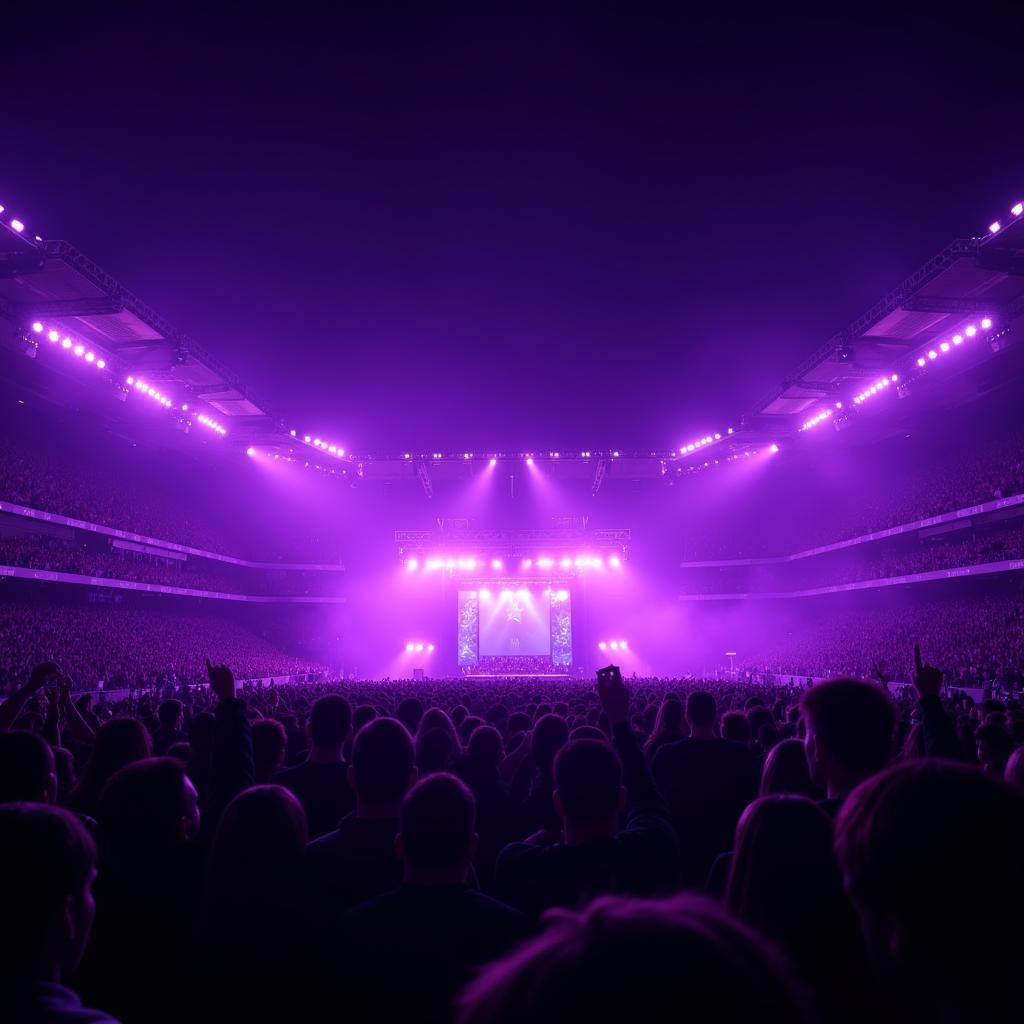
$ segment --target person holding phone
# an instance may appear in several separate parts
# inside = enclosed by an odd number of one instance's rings
[[[598,694],[612,734],[612,742],[587,738],[565,744],[555,759],[553,804],[562,822],[562,834],[553,844],[540,835],[508,846],[499,855],[496,872],[496,888],[501,899],[536,917],[551,907],[574,907],[600,894],[617,893],[648,896],[670,891],[676,883],[677,843],[664,804],[654,785],[641,748],[629,721],[629,694],[617,666],[608,666],[597,673]]]

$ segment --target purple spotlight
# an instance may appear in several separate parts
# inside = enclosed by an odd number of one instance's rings
[[[938,353],[933,349],[927,353],[929,359],[933,361],[938,358]]]
[[[246,456],[252,457],[256,455],[256,449],[253,447],[248,447],[246,450]]]
[[[549,557],[542,557],[537,559],[537,566],[540,568],[552,568],[554,564],[554,560]]]
[[[990,233],[995,234],[999,232],[1001,228],[1001,225],[999,221],[994,221],[989,225],[989,229]]]
[[[130,376],[129,375],[126,379],[127,384],[132,385],[136,382],[135,381],[134,377]]]
[[[491,562],[492,569],[496,570],[500,570],[503,568],[503,564],[502,560],[498,558],[494,558]]]
[[[73,349],[73,352],[76,357],[80,357],[84,355],[85,350],[84,345],[80,344],[76,344]]]
[[[987,330],[992,327],[992,320],[987,317],[981,320],[981,325],[982,329]]]
[[[972,324],[967,327],[964,332],[968,338],[975,336],[977,332],[977,328]]]
[[[527,457],[526,459],[526,463],[529,467],[534,465],[534,461],[532,457]]]
[[[16,219],[11,219],[11,226],[15,231],[20,233],[24,231],[24,224],[20,220]]]
[[[101,358],[97,360],[96,364],[99,369],[104,369],[106,366],[105,360]],[[187,409],[187,406],[185,406],[184,409]]]
[[[607,643],[604,641],[600,641],[598,644],[599,649],[603,650],[607,649]]]
[[[947,342],[942,342],[939,347],[942,353],[947,353],[950,349],[950,344]]]
[[[95,360],[95,356],[93,352],[89,351],[85,354],[85,361],[92,364]]]
[[[894,373],[890,376],[890,381],[894,383],[898,381],[899,379],[898,374]]]
[[[415,572],[419,566],[419,562],[417,558],[413,557],[408,560],[406,564],[406,568],[408,572]]]
[[[611,641],[609,646],[613,650],[617,650],[619,649],[619,645],[617,641]]]
[[[628,645],[626,640],[622,640],[621,642],[620,640],[620,648],[625,649],[627,649]]]
[[[1024,212],[1024,202],[1017,202],[1011,209],[1011,214],[1017,217],[1021,216]]]
[[[611,568],[616,569],[621,568],[621,560],[619,556],[613,555],[608,559],[608,563]]]
[[[422,643],[417,643],[415,646],[415,650],[418,652],[422,652],[424,649],[424,644]]]
[[[36,333],[41,333],[44,328],[42,323],[37,321],[32,323],[32,330]]]
[[[489,467],[494,468],[497,464],[497,459],[492,457],[489,461]]]
[[[412,642],[407,642],[404,649],[408,652],[412,652],[415,648],[415,644]]]
[[[774,454],[778,453],[779,449],[779,445],[777,443],[773,443],[769,449],[770,453]]]
[[[432,653],[435,649],[435,644],[431,643],[427,645],[427,651]]]
[[[182,412],[187,412],[189,408],[188,404],[187,403],[183,403],[181,407]]]
[[[566,569],[570,568],[573,564],[573,560],[568,557],[563,557],[560,561],[560,567]]]
[[[72,348],[72,340],[68,337],[64,337],[61,342],[61,347],[66,350]]]
[[[59,339],[59,333],[55,330],[51,329],[48,333],[47,336],[50,342],[57,342]]]
[[[525,558],[522,562],[522,569],[530,569],[533,564],[533,560],[529,558]]]
[[[917,360],[918,367],[923,367],[926,365],[926,361],[924,357],[919,357]]]

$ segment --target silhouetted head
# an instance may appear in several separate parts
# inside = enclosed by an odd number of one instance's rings
[[[340,748],[349,735],[351,723],[351,711],[348,701],[343,697],[336,695],[328,695],[317,699],[314,703],[309,716],[309,737],[314,748]]]
[[[686,706],[686,718],[692,730],[706,730],[713,727],[717,714],[717,704],[713,695],[705,691],[696,691],[689,694]]]
[[[104,866],[115,865],[120,870],[143,871],[149,865],[160,862],[182,845],[198,836],[199,818],[197,794],[180,760],[165,757],[146,759],[127,766],[114,774],[105,787],[99,803],[98,814],[101,855]]]
[[[400,721],[390,718],[378,718],[363,727],[356,736],[353,745],[349,779],[360,803],[390,805],[399,803],[416,780],[413,741],[407,729]]]
[[[20,801],[53,804],[57,799],[58,785],[54,755],[47,741],[36,734],[19,730],[0,734],[0,804]]]
[[[991,1010],[999,1020],[998,998],[1008,1007],[1005,992],[988,992],[977,978],[1006,976],[1021,963],[1024,910],[1024,796],[975,768],[948,762],[924,759],[892,767],[861,784],[848,797],[836,822],[836,851],[846,886],[859,911],[865,936],[876,957],[899,972],[907,986],[924,999],[933,997],[956,1009],[950,1019],[984,1019]],[[989,899],[974,886],[951,880],[950,873],[972,864],[999,887]],[[957,949],[956,970],[936,969],[950,949]]]
[[[554,771],[556,788],[554,796],[555,810],[568,823],[593,826],[602,825],[614,833],[619,813],[625,804],[626,794],[622,782],[622,766],[616,753],[605,740],[582,739],[567,744],[557,755]]]
[[[561,1024],[568,1020],[595,1022],[651,1021],[671,1019],[670,1008],[679,1006],[688,993],[702,993],[704,998],[687,1000],[685,1020],[694,1024],[757,1020],[763,1024],[798,1024],[808,1019],[785,966],[768,945],[709,901],[690,895],[679,895],[667,900],[650,901],[603,897],[579,911],[549,911],[544,931],[517,951],[491,965],[463,992],[457,1018],[460,1024]]]
[[[406,866],[407,877],[420,881],[433,880],[446,882],[463,880],[475,852],[478,840],[475,831],[475,803],[472,793],[460,780],[449,774],[436,774],[418,782],[408,794],[402,804],[400,832],[396,840],[396,850]]]
[[[886,767],[892,752],[896,716],[891,699],[878,686],[851,679],[840,678],[821,683],[805,691],[800,699],[806,725],[805,749],[812,779],[818,785],[831,791],[829,795],[844,795],[859,782]]]
[[[762,772],[760,793],[761,797],[779,794],[788,794],[808,796],[814,795],[814,788],[811,780],[808,762],[803,743],[796,739],[788,739],[777,743],[771,748],[766,758]]]
[[[58,980],[77,966],[86,947],[95,912],[91,889],[95,874],[96,850],[92,840],[76,816],[60,808],[31,803],[13,803],[0,806],[0,842],[6,883],[0,931],[0,977],[23,983],[30,980]]]

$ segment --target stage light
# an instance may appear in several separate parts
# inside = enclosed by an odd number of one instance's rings
[[[600,641],[598,644],[599,649],[603,650],[607,649],[607,643],[604,641]]]
[[[24,231],[24,224],[20,220],[16,219],[11,219],[11,226],[15,231],[20,233]]]
[[[572,559],[567,557],[563,557],[560,561],[560,567],[566,569],[572,567],[573,563]]]
[[[492,468],[496,466],[497,464],[497,459],[492,457],[489,461],[489,466]]]
[[[527,457],[526,459],[526,463],[529,467],[534,465],[534,461],[532,457]]]
[[[619,645],[617,641],[612,641],[609,646],[613,650],[617,650],[619,649]]]
[[[981,325],[982,329],[989,330],[992,326],[992,320],[986,317],[981,320]]]
[[[620,452],[616,450],[612,454],[614,458],[618,458],[620,456]]]
[[[975,336],[977,332],[977,328],[973,325],[969,325],[965,330],[966,336],[970,338]]]
[[[927,353],[929,359],[934,361],[938,357],[938,353],[933,349]]]
[[[1018,217],[1024,213],[1024,203],[1019,202],[1011,208],[1011,214]]]
[[[503,564],[501,559],[494,558],[496,559],[492,559],[491,564],[492,569],[499,570],[503,568]]]
[[[769,449],[770,453],[775,454],[779,452],[779,446],[777,443],[773,443]]]
[[[66,350],[71,349],[72,345],[72,340],[68,337],[64,337],[61,342],[61,347]]]
[[[537,559],[536,565],[540,568],[552,568],[554,564],[554,560],[549,557],[542,557]]]
[[[101,358],[97,360],[96,364],[99,369],[104,369],[106,366],[105,360]]]
[[[337,454],[337,449],[335,445],[330,445],[328,448],[329,453],[333,454]]]
[[[43,330],[43,324],[37,321],[32,323],[32,330],[36,333],[41,333]]]
[[[50,329],[47,336],[50,342],[57,342],[59,338],[59,333],[55,330]]]
[[[80,344],[76,344],[73,349],[73,352],[76,357],[82,357],[85,351],[84,345]]]
[[[412,652],[415,648],[415,644],[411,642],[407,642],[405,646],[406,652]]]
[[[435,645],[431,643],[427,645],[427,651],[432,653],[435,649]]]
[[[532,567],[533,563],[532,559],[527,558],[522,560],[522,569],[529,569]]]
[[[92,364],[95,360],[95,356],[93,352],[89,351],[85,354],[85,361]]]
[[[424,649],[424,644],[422,643],[417,643],[415,646],[415,650],[418,652],[422,652]]]
[[[947,353],[950,349],[950,344],[947,342],[942,342],[939,347],[942,353]]]
[[[894,383],[898,381],[899,378],[897,373],[893,373],[890,378],[890,381]]]
[[[620,647],[623,649],[627,649],[628,645],[626,640],[622,640],[621,642],[620,640]]]
[[[553,596],[556,601],[564,601],[568,599],[569,595],[569,591],[563,589],[556,592]]]
[[[447,559],[445,564],[446,568],[450,570],[455,568],[455,564],[456,564],[454,559]]]
[[[311,436],[309,435],[305,435],[304,438],[305,443],[310,443],[311,441]]]
[[[189,407],[187,403],[183,403],[181,407],[181,411],[186,412],[187,412]]]
[[[1001,228],[1001,225],[999,221],[994,221],[989,225],[989,229],[990,233],[995,234],[999,232]]]
[[[406,564],[406,568],[409,573],[414,572],[418,569],[419,565],[418,559],[414,558],[410,558]]]
[[[843,405],[842,401],[836,401],[835,404],[835,408],[838,409],[842,409]]]
[[[611,568],[615,569],[619,569],[621,566],[621,559],[617,556],[614,555],[609,558],[608,563]]]
[[[474,558],[468,558],[466,564],[466,568],[470,570],[475,570],[477,566],[477,560]]]
[[[917,364],[919,367],[923,367],[926,365],[926,361],[924,357],[919,357],[917,360]]]

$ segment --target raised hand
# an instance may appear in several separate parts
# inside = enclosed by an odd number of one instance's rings
[[[622,680],[621,673],[617,666],[610,666],[597,672],[598,694],[604,711],[611,725],[615,725],[628,721],[629,717],[629,693]]]
[[[206,665],[211,688],[220,700],[234,698],[235,692],[235,682],[232,671],[225,665],[213,665],[207,657]]]
[[[914,651],[915,666],[913,680],[914,685],[920,697],[931,696],[937,696],[940,692],[942,684],[942,671],[930,665],[923,664],[919,644],[915,644]]]

